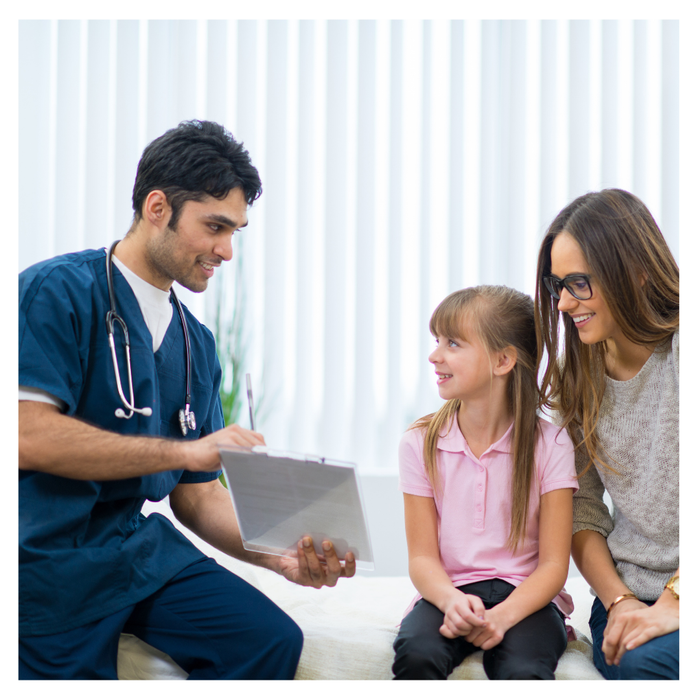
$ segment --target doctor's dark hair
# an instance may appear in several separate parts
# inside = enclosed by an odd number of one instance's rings
[[[549,227],[540,247],[537,272],[537,287],[535,300],[538,347],[538,366],[545,365],[540,392],[540,407],[557,412],[561,426],[566,428],[577,450],[584,450],[588,460],[586,472],[594,462],[613,471],[613,467],[605,462],[596,432],[596,427],[606,386],[606,345],[604,341],[590,345],[583,344],[569,314],[559,312],[557,300],[553,298],[543,281],[544,276],[551,273],[551,252],[555,238],[565,231],[579,246],[591,276],[593,293],[604,300],[614,321],[627,339],[638,345],[660,346],[670,340],[679,327],[679,269],[671,251],[650,211],[638,197],[624,190],[612,188],[585,194],[575,199],[558,214]]]
[[[511,438],[512,469],[511,482],[511,523],[508,546],[514,553],[526,536],[530,499],[536,477],[535,462],[535,449],[540,431],[537,409],[538,392],[536,371],[537,349],[533,300],[530,296],[505,286],[482,285],[453,292],[442,301],[434,311],[430,320],[430,331],[433,336],[480,343],[488,354],[500,352],[510,347],[516,350],[516,362],[508,377],[508,407],[513,418]],[[424,448],[423,455],[426,473],[436,495],[442,491],[437,464],[437,439],[448,432],[460,409],[461,399],[453,399],[445,402],[439,410],[418,420],[409,428],[424,430]]]
[[[182,122],[153,141],[145,148],[138,166],[132,197],[135,223],[141,218],[144,201],[152,190],[163,190],[172,211],[169,227],[175,228],[185,201],[201,201],[208,195],[222,200],[235,188],[242,188],[247,204],[251,205],[262,193],[261,181],[257,169],[253,166],[248,151],[222,126],[214,122],[193,120]]]

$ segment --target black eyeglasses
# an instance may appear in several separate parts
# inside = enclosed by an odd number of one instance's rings
[[[574,275],[569,275],[562,279],[552,275],[544,275],[543,280],[546,288],[555,299],[560,299],[562,289],[566,288],[569,293],[575,298],[579,300],[589,300],[593,295],[590,283],[591,276],[584,274],[576,274]]]

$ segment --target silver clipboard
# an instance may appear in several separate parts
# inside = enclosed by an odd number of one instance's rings
[[[297,552],[297,542],[305,535],[312,536],[317,554],[323,554],[321,544],[324,539],[332,541],[337,555],[342,558],[349,551],[353,552],[359,569],[374,570],[373,556],[365,512],[359,482],[354,464],[312,456],[259,448],[239,448],[219,445],[221,461],[245,549],[282,556]]]

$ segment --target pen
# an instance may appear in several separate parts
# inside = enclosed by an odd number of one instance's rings
[[[246,374],[247,393],[248,399],[251,430],[255,431],[254,410],[252,388],[250,374]]]

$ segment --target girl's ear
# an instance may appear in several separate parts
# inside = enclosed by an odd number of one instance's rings
[[[495,359],[496,361],[493,368],[494,374],[497,376],[505,376],[515,367],[517,360],[517,349],[512,346],[508,346],[497,353]]]

